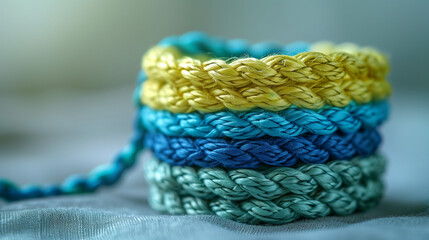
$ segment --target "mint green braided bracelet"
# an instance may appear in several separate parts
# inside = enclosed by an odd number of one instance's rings
[[[325,190],[315,193],[314,196],[287,194],[273,200],[260,200],[252,198],[242,201],[233,201],[224,199],[219,197],[209,200],[180,194],[174,191],[163,190],[155,186],[151,187],[149,202],[153,209],[171,214],[206,215],[216,215],[222,218],[249,224],[282,224],[294,221],[300,218],[316,218],[331,215],[349,215],[357,211],[364,211],[377,205],[382,196],[383,188],[383,182],[379,179],[374,180],[367,180],[360,184],[350,186],[340,189]]]
[[[359,184],[362,180],[378,178],[385,171],[386,159],[380,155],[373,155],[365,158],[361,157],[357,157],[349,161],[345,161],[339,160],[330,162],[326,164],[308,164],[302,165],[297,168],[285,167],[268,167],[254,170],[246,169],[205,168],[182,166],[173,166],[169,164],[153,158],[148,160],[144,165],[145,177],[149,183],[163,190],[171,190],[184,195],[188,195],[200,198],[209,199],[220,197],[231,200],[243,200],[251,198],[262,200],[272,200],[289,193],[300,195],[311,195],[320,190],[333,190],[352,185]]]

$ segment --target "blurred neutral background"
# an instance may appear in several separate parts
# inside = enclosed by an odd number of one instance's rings
[[[248,1],[244,0],[194,1],[115,1],[95,0],[61,1],[56,0],[30,1],[1,0],[0,5],[0,85],[1,93],[17,92],[34,94],[62,89],[81,91],[98,90],[131,84],[139,67],[141,55],[150,47],[166,36],[197,30],[228,38],[245,38],[254,42],[268,40],[280,41],[286,43],[299,40],[313,42],[323,40],[338,42],[352,41],[359,44],[376,46],[390,55],[392,62],[392,79],[400,94],[403,90],[416,91],[423,91],[428,88],[429,82],[424,79],[424,70],[427,65],[429,29],[429,1],[370,0],[356,1],[283,1]]]
[[[391,61],[391,73],[389,77],[394,87],[392,118],[383,129],[385,140],[383,150],[392,161],[387,175],[388,189],[387,197],[409,204],[410,209],[422,209],[429,190],[426,186],[412,192],[409,187],[429,182],[429,176],[426,172],[429,153],[428,98],[429,82],[425,74],[429,66],[429,1],[379,0],[341,1],[283,1],[279,0],[263,1],[238,0],[194,1],[189,0],[173,1],[124,1],[92,0],[60,1],[56,0],[24,1],[2,0],[0,4],[0,175],[15,179],[20,183],[60,181],[69,174],[76,172],[86,172],[92,167],[110,160],[113,155],[127,140],[130,133],[133,108],[131,97],[142,54],[150,47],[166,36],[197,30],[228,38],[244,38],[254,42],[269,40],[284,42],[329,40],[337,43],[354,42],[360,45],[371,45],[387,53]],[[137,182],[143,182],[139,176]]]

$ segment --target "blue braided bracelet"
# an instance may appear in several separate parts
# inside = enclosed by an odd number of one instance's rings
[[[163,161],[173,165],[208,167],[214,167],[219,166],[229,168],[255,168],[264,164],[274,166],[292,166],[299,162],[310,163],[323,163],[329,160],[337,159],[342,160],[348,160],[355,156],[368,156],[374,153],[381,141],[379,133],[376,130],[364,129],[358,132],[347,134],[317,135],[311,134],[305,134],[298,137],[282,138],[262,138],[242,140],[230,140],[219,138],[197,138],[175,137],[168,137],[160,133],[148,132],[145,137],[145,146],[151,149],[157,158]]]
[[[304,52],[308,51],[310,44],[303,42],[297,42],[286,45],[283,45],[279,43],[269,42],[263,42],[255,44],[250,44],[246,41],[241,39],[226,40],[222,38],[209,36],[200,32],[190,32],[179,36],[171,36],[162,40],[158,45],[165,46],[174,46],[179,48],[184,53],[190,55],[194,54],[209,53],[215,55],[212,57],[221,58],[226,58],[246,56],[248,57],[261,58],[273,54],[279,54],[292,56]]]
[[[147,106],[143,106],[140,113],[142,124],[148,131],[158,131],[168,136],[183,137],[198,137],[202,138],[229,137],[235,139],[244,139],[262,137],[266,135],[276,137],[291,137],[300,135],[308,132],[313,134],[324,135],[332,134],[338,130],[347,133],[357,132],[361,126],[368,128],[375,128],[385,121],[388,115],[388,103],[385,101],[362,105],[352,104],[344,108],[333,107],[317,111],[299,108],[291,108],[278,112],[271,112],[260,109],[249,112],[241,112],[225,111],[205,114],[199,113],[179,114],[175,114],[168,111],[154,110]]]

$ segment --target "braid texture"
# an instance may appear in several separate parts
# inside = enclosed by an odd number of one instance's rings
[[[182,195],[174,191],[163,190],[152,185],[149,197],[149,202],[153,209],[171,214],[210,215],[216,215],[223,218],[249,224],[282,224],[291,222],[301,218],[313,218],[322,217],[330,215],[348,215],[354,212],[367,210],[377,205],[382,196],[383,186],[382,181],[377,180],[368,180],[360,184],[349,186],[339,190],[324,190],[317,192],[314,196],[287,194],[273,200],[267,200],[249,199],[241,201],[232,201],[221,198],[216,198],[208,200],[201,198],[186,195]]]
[[[327,161],[336,159],[347,160],[357,156],[368,156],[374,153],[382,139],[376,130],[364,129],[355,133],[341,135],[337,134],[327,135],[319,135],[305,134],[298,137],[282,138],[263,138],[243,140],[230,140],[219,138],[202,138],[168,137],[159,133],[147,133],[145,139],[145,146],[151,149],[157,158],[172,165],[210,167],[215,167],[219,166],[229,168],[256,168],[264,164],[274,166],[292,166],[299,162],[310,163],[323,163]]]
[[[348,83],[347,86],[340,86],[338,82],[333,81],[325,82],[311,83],[300,85],[293,83],[269,87],[251,85],[235,89],[224,87],[216,87],[207,89],[187,84],[179,88],[150,78],[143,83],[140,94],[142,103],[147,105],[154,109],[165,110],[175,113],[187,113],[195,111],[208,112],[215,112],[227,109],[239,111],[248,111],[255,108],[260,108],[272,111],[281,111],[294,105],[297,107],[311,109],[319,109],[326,105],[338,107],[346,107],[352,100],[361,104],[385,99],[390,93],[390,86],[385,80],[375,81],[371,81],[355,80]]]
[[[345,186],[355,185],[366,179],[370,179],[379,178],[385,169],[386,161],[382,156],[375,155],[365,158],[359,157],[355,158],[350,161],[343,161],[339,160],[330,162],[326,164],[306,164],[295,168],[285,167],[268,167],[255,170],[245,169],[207,168],[192,167],[172,166],[166,163],[153,158],[145,162],[144,166],[145,178],[151,184],[163,190],[169,190],[177,192],[183,195],[188,195],[205,199],[212,199],[218,197],[230,200],[245,200],[251,198],[262,200],[272,200],[289,193],[300,195],[307,195],[311,196],[320,190],[333,190],[342,188]]]
[[[339,130],[345,133],[352,133],[358,131],[361,127],[368,128],[374,128],[378,126],[387,119],[388,113],[388,106],[387,102],[383,101],[363,105],[351,104],[344,108],[328,108],[317,111],[299,108],[291,108],[278,112],[271,112],[260,109],[249,112],[240,112],[226,111],[204,114],[197,112],[186,114],[176,114],[165,111],[158,111],[145,106],[141,108],[141,117],[142,125],[149,131],[158,131],[168,136],[183,137],[216,138],[219,137],[227,137],[235,139],[243,139],[256,138],[265,136],[284,137],[282,138],[297,136],[305,133],[309,133],[321,135],[329,135]]]
[[[385,56],[375,49],[370,47],[359,47],[357,44],[347,43],[336,45],[330,42],[321,42],[310,45],[308,51],[321,52],[327,54],[331,54],[337,52],[342,52],[350,54],[358,57],[365,62],[368,67],[368,75],[374,76],[375,79],[382,78],[385,76],[389,69],[388,61]]]
[[[295,56],[279,55],[273,55],[265,57],[261,59],[251,58],[242,58],[234,60],[230,62],[220,59],[213,59],[202,62],[201,60],[183,55],[178,48],[157,46],[149,50],[143,58],[143,67],[149,78],[167,82],[178,88],[182,87],[189,83],[195,86],[205,88],[212,88],[217,86],[230,88],[234,89],[251,85],[260,86],[276,86],[291,83],[295,85],[302,85],[324,81],[328,82],[333,81],[340,81],[344,84],[359,79],[373,81],[377,81],[385,77],[388,68],[388,64],[386,58],[372,58],[371,60],[377,62],[374,64],[367,64],[367,58],[361,58],[360,54],[354,55],[343,52],[334,52],[327,54],[316,52],[304,52]]]
[[[144,145],[152,150],[157,159],[151,159],[145,163],[145,176],[151,187],[149,202],[154,209],[172,214],[210,214],[240,222],[254,224],[283,224],[302,218],[313,218],[331,215],[346,215],[375,206],[381,198],[383,187],[380,177],[385,168],[385,158],[374,154],[381,140],[376,128],[388,117],[388,106],[385,100],[391,92],[390,86],[385,79],[389,68],[387,60],[382,54],[372,49],[348,45],[335,46],[327,44],[284,46],[268,43],[251,45],[241,40],[225,40],[198,33],[191,33],[180,36],[169,37],[147,52],[143,58],[142,69],[146,73],[140,87],[141,123],[148,132],[145,137]]]

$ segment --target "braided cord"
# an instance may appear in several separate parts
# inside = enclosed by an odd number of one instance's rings
[[[218,138],[197,138],[175,137],[168,137],[160,133],[147,133],[145,139],[145,146],[151,149],[157,158],[172,165],[208,167],[245,168],[256,168],[264,164],[272,166],[291,166],[301,162],[308,163],[323,163],[329,160],[341,159],[342,160],[348,160],[356,156],[368,156],[374,153],[381,141],[381,137],[376,130],[364,129],[355,133],[340,135],[341,134],[323,135],[304,134],[298,137],[282,138],[264,138],[240,140],[230,140]]]
[[[166,82],[178,88],[191,84],[197,87],[205,88],[222,87],[234,90],[251,85],[267,87],[287,84],[304,86],[310,83],[331,82],[340,81],[345,85],[358,79],[366,81],[379,81],[387,75],[388,65],[386,58],[371,58],[372,62],[366,58],[362,58],[360,52],[354,55],[343,52],[334,52],[327,54],[316,52],[304,52],[295,56],[275,55],[268,56],[261,59],[251,58],[240,58],[231,62],[217,58],[204,61],[184,55],[175,46],[168,47],[156,46],[148,51],[143,58],[142,66],[150,79]]]
[[[382,78],[385,76],[389,69],[388,61],[385,56],[375,49],[370,47],[360,47],[355,44],[349,43],[342,44],[336,45],[330,42],[319,42],[309,46],[309,51],[320,52],[327,54],[331,54],[337,52],[342,52],[357,56],[364,61],[367,65],[372,66],[368,70],[368,75],[374,76],[375,79]]]
[[[242,87],[236,90],[229,88],[219,88],[203,89],[192,85],[176,88],[168,84],[148,78],[143,84],[141,91],[141,99],[142,103],[147,105],[154,109],[162,109],[170,111],[174,113],[187,113],[195,111],[208,112],[214,112],[226,109],[241,111],[248,111],[255,108],[260,108],[272,111],[281,111],[294,105],[297,107],[311,109],[320,109],[325,105],[329,105],[337,107],[346,107],[352,100],[358,103],[366,103],[385,99],[390,93],[390,86],[387,81],[383,80],[377,81],[368,81],[356,80],[344,86],[340,86],[339,82],[323,82],[303,85],[289,84],[271,87],[253,86]]]
[[[149,202],[153,209],[171,214],[210,215],[216,215],[223,218],[250,224],[282,224],[294,221],[300,218],[313,218],[322,217],[330,215],[348,215],[358,211],[363,211],[376,206],[381,198],[383,190],[383,185],[381,180],[377,179],[375,180],[368,180],[360,184],[348,186],[342,189],[323,190],[317,193],[313,196],[289,194],[284,195],[274,200],[267,200],[249,199],[241,201],[231,201],[220,197],[208,200],[201,198],[185,195],[181,195],[174,191],[163,190],[155,186],[151,186],[151,191],[149,197]]]
[[[61,184],[53,184],[44,186],[34,185],[30,185],[21,187],[8,180],[0,179],[0,198],[11,201],[52,196],[76,194],[92,192],[103,186],[109,186],[119,181],[124,172],[132,167],[135,163],[141,150],[143,149],[144,133],[141,129],[141,126],[137,120],[136,129],[128,145],[122,149],[110,164],[100,165],[93,169],[87,176],[79,175],[73,175],[69,177]]]
[[[143,127],[149,131],[158,131],[168,136],[183,137],[216,138],[214,137],[227,137],[235,139],[244,139],[261,137],[265,136],[284,137],[282,138],[297,136],[305,133],[309,133],[321,135],[329,135],[339,130],[346,133],[352,133],[358,131],[361,127],[368,128],[374,128],[378,126],[386,120],[388,115],[388,105],[386,101],[382,101],[363,105],[351,104],[344,108],[328,108],[317,111],[299,108],[291,108],[278,112],[271,112],[259,109],[249,112],[240,112],[226,111],[204,114],[197,112],[185,114],[176,114],[165,111],[154,110],[146,106],[142,107],[141,112],[141,120]]]
[[[191,32],[178,36],[171,36],[164,39],[157,45],[167,47],[173,46],[179,49],[179,52],[184,55],[199,55],[203,54],[211,56],[211,58],[241,58],[245,57],[260,58],[266,57],[270,55],[284,55],[293,56],[305,52],[319,52],[327,54],[338,52],[344,52],[356,56],[369,66],[370,75],[378,76],[375,78],[381,78],[388,70],[388,64],[385,56],[375,49],[367,47],[360,47],[354,44],[350,43],[335,45],[329,42],[319,42],[311,45],[305,42],[297,42],[287,45],[271,42],[264,42],[250,45],[246,40],[238,39],[228,40],[217,37],[209,36],[207,34],[199,32]],[[378,69],[382,71],[373,71]],[[345,62],[345,58],[341,61]]]
[[[326,164],[306,164],[296,168],[284,167],[273,167],[257,169],[258,170],[244,169],[206,168],[193,167],[173,166],[153,158],[145,162],[144,166],[145,178],[151,184],[163,190],[171,190],[186,195],[207,199],[212,199],[216,197],[220,197],[230,200],[243,200],[251,198],[262,200],[272,200],[289,193],[300,195],[312,195],[321,189],[326,190],[333,190],[357,184],[364,180],[369,179],[379,178],[385,169],[386,162],[385,158],[379,155],[373,155],[366,158],[359,157],[355,158],[350,161],[343,161],[339,160],[330,162]]]
[[[156,109],[164,109],[174,112],[189,112],[193,111],[214,112],[227,108],[244,111],[257,107],[278,111],[294,105],[305,108],[316,109],[326,104],[341,107],[348,105],[352,99],[359,103],[365,103],[386,98],[390,93],[390,86],[384,79],[388,69],[387,60],[379,53],[374,50],[351,48],[338,48],[354,54],[331,51],[333,48],[324,47],[328,55],[316,52],[304,52],[295,56],[277,55],[269,56],[262,59],[243,58],[230,62],[219,59],[214,59],[204,62],[182,54],[192,54],[213,52],[214,55],[227,56],[234,51],[228,50],[226,42],[197,33],[192,33],[179,37],[174,37],[163,41],[161,45],[148,51],[143,60],[143,68],[148,75],[149,79],[142,88],[142,102],[147,104]],[[268,47],[268,53],[274,49],[280,50],[280,47]],[[239,51],[246,52],[247,47],[238,47]]]

